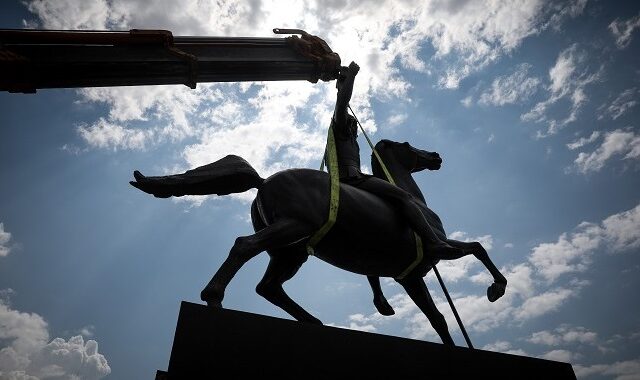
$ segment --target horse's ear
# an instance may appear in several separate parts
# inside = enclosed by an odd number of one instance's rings
[[[380,149],[384,147],[387,141],[388,140],[382,139],[377,142],[374,147],[375,147],[376,150]]]

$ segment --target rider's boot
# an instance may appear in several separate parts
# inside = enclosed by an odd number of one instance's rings
[[[442,258],[454,258],[464,255],[464,250],[452,246],[439,238],[434,232],[417,205],[412,202],[408,202],[405,206],[405,212],[413,229],[420,237],[430,255]]]

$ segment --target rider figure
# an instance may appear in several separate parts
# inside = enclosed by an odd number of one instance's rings
[[[333,117],[331,122],[335,137],[340,181],[392,201],[402,213],[411,227],[420,237],[424,243],[426,249],[438,256],[450,254],[456,254],[460,252],[460,248],[455,248],[438,238],[431,228],[411,194],[397,186],[377,177],[363,174],[360,169],[360,160],[359,147],[357,141],[357,120],[347,112],[348,105],[351,98],[355,78],[360,68],[354,61],[349,66],[341,68],[341,74],[337,82],[338,94]]]

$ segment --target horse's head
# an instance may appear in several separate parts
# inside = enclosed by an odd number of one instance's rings
[[[425,169],[434,170],[440,169],[442,162],[440,155],[436,152],[431,152],[415,148],[407,142],[401,143],[388,140],[382,140],[375,145],[375,148],[382,157],[393,157],[394,161],[411,173],[421,171]],[[376,170],[380,170],[376,157],[372,156],[372,168],[375,174]]]

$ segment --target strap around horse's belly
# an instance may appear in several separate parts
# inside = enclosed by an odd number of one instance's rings
[[[313,235],[312,235],[307,244],[307,253],[310,255],[314,255],[314,248],[331,229],[336,222],[339,205],[339,197],[340,189],[339,172],[337,155],[334,132],[332,127],[330,125],[328,133],[327,144],[325,159],[328,163],[328,167],[330,178],[330,190],[329,213],[328,219],[322,227]]]
[[[415,243],[416,249],[416,258],[401,274],[393,279],[400,280],[406,277],[416,266],[422,262],[423,258],[423,246],[422,241],[419,235],[414,232]]]

